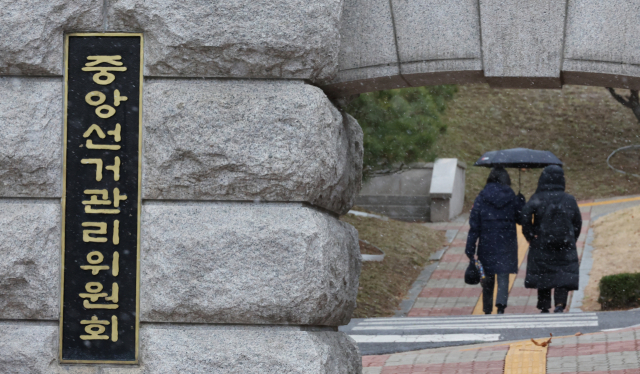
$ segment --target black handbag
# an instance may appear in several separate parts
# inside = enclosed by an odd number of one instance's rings
[[[466,270],[464,279],[466,284],[472,285],[476,285],[480,283],[481,279],[481,275],[480,271],[476,265],[476,262],[473,260],[471,260],[469,265]]]

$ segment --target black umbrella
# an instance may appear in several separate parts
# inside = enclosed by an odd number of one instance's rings
[[[515,148],[513,149],[486,152],[479,160],[474,163],[474,166],[491,167],[501,166],[507,168],[542,168],[551,165],[557,165],[562,166],[563,164],[552,152],[548,151],[533,150],[524,148]],[[519,186],[520,184],[520,174],[519,176]]]

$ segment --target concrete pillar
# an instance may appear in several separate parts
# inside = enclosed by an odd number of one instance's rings
[[[429,193],[430,197],[430,218],[431,222],[441,222],[448,221],[461,214],[464,203],[466,172],[466,164],[454,158],[439,159],[434,163],[433,172]]]
[[[43,0],[24,2],[1,0],[0,26],[11,36],[0,39],[0,195],[0,372],[61,373],[361,373],[360,357],[354,342],[336,327],[348,323],[355,304],[361,260],[356,229],[337,220],[338,215],[349,210],[360,187],[362,160],[362,131],[354,119],[338,110],[317,85],[336,75],[342,2],[338,0],[303,1],[299,0],[225,0],[217,2],[142,0],[83,1]],[[60,204],[62,177],[62,42],[65,31],[106,31],[143,32],[145,40],[145,75],[143,103],[143,155],[140,301],[140,366],[61,365],[57,363],[60,262]]]

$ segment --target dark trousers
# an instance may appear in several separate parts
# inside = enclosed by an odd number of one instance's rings
[[[551,309],[551,289],[538,289],[538,299],[537,308],[542,310],[543,309]],[[554,288],[554,295],[555,306],[561,305],[564,307],[566,307],[568,295],[568,290],[564,288]]]
[[[483,298],[483,313],[491,313],[493,309],[493,300],[496,275],[487,275],[482,282]],[[505,308],[507,306],[509,282],[509,274],[505,273],[506,274],[497,274],[498,285],[498,289],[495,302],[496,306],[501,305]]]

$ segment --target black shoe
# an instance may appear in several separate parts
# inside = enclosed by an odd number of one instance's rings
[[[497,309],[497,314],[504,314],[504,313],[506,306],[504,306],[500,304],[495,306],[498,308]]]
[[[562,313],[564,312],[564,308],[566,308],[562,305],[558,305],[558,307],[557,305],[554,311],[554,313]]]
[[[549,309],[541,309],[541,313],[545,314],[543,313],[549,313]]]

